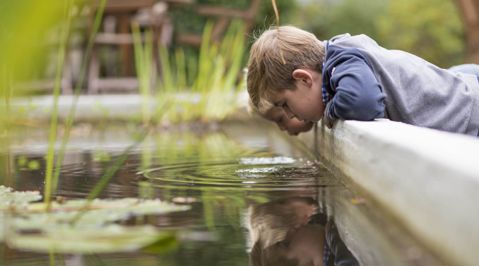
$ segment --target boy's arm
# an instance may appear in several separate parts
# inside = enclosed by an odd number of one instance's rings
[[[367,121],[379,118],[384,117],[384,95],[381,90],[380,86],[371,69],[363,59],[352,55],[351,57],[336,66],[331,77],[331,82],[335,91],[334,95],[327,105],[325,112],[326,120],[333,121],[336,119],[345,119]]]

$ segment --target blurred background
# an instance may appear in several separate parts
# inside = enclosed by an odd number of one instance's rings
[[[149,55],[157,62],[153,66],[151,79],[157,84],[168,78],[175,80],[174,86],[189,89],[193,87],[199,72],[200,47],[205,40],[205,25],[211,24],[206,42],[221,42],[227,34],[233,21],[238,21],[245,34],[242,40],[246,45],[236,57],[241,57],[241,67],[245,66],[248,48],[255,37],[275,22],[271,0],[142,0],[138,1],[118,0],[103,1],[99,0],[84,1],[74,0],[57,1],[49,0],[42,2],[27,0],[18,2],[4,1],[0,4],[0,50],[2,54],[0,61],[2,93],[52,94],[57,67],[61,65],[60,87],[63,94],[71,94],[77,86],[82,94],[115,93],[137,93],[141,82],[138,78],[146,69],[139,67],[139,62],[147,65]],[[340,33],[367,34],[384,47],[404,50],[418,55],[442,67],[468,62],[479,62],[479,40],[478,3],[469,0],[277,0],[281,24],[292,24],[313,32],[320,39],[326,39]],[[151,51],[142,58],[135,50],[134,28],[138,31],[137,45],[146,49],[145,43],[151,42]],[[62,42],[65,48],[63,60],[59,59]],[[102,11],[99,24],[95,25],[95,16]],[[222,67],[227,68],[234,59],[227,59]],[[168,66],[176,73],[168,73]],[[161,61],[161,56],[171,58]],[[67,32],[66,36],[61,35],[62,30]]]

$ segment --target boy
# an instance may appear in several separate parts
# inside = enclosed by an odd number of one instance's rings
[[[253,106],[263,113],[275,106],[282,107],[290,118],[295,117],[304,121],[322,121],[330,128],[336,119],[347,119],[367,121],[377,118],[385,118],[414,125],[476,136],[479,136],[479,85],[477,76],[442,69],[416,56],[402,51],[383,49],[375,41],[364,35],[352,36],[348,34],[337,36],[328,41],[321,42],[312,34],[291,26],[283,26],[266,31],[256,40],[251,49],[248,66],[247,87]]]
[[[269,265],[282,266],[329,266],[333,265],[350,266],[359,266],[358,262],[342,240],[336,227],[332,221],[327,221],[326,215],[318,212],[318,206],[314,199],[307,197],[291,197],[276,200],[250,207],[246,216],[245,223],[249,230],[250,262],[250,266],[265,266]]]
[[[276,123],[280,130],[285,131],[290,135],[295,136],[302,132],[306,132],[310,130],[313,126],[313,122],[307,121],[301,121],[294,117],[289,117],[281,107],[274,106],[268,110],[267,110],[262,113],[257,112],[261,117],[272,122]],[[250,100],[250,106],[252,111],[258,111],[252,104]]]

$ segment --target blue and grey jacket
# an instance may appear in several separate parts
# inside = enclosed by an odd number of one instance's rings
[[[332,96],[325,110],[327,116],[331,119],[371,120],[384,117],[394,121],[398,121],[419,126],[478,136],[479,132],[479,82],[475,75],[456,73],[436,66],[412,54],[397,50],[389,50],[379,46],[375,41],[365,35],[352,36],[346,34],[335,37],[328,41],[326,47],[326,56],[323,69],[323,87]]]

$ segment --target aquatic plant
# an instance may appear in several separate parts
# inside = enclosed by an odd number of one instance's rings
[[[170,54],[165,46],[159,48],[161,76],[157,90],[157,102],[172,108],[157,110],[156,114],[170,121],[175,122],[196,120],[207,121],[221,120],[238,108],[238,97],[241,90],[244,86],[243,80],[240,76],[243,62],[243,54],[245,49],[244,32],[244,27],[240,21],[234,21],[230,26],[221,42],[215,43],[211,39],[213,24],[207,23],[203,32],[202,42],[196,62],[187,61],[184,50],[178,49]],[[191,79],[192,83],[187,82]]]
[[[63,66],[65,60],[66,46],[70,29],[72,1],[65,1],[64,14],[64,20],[65,22],[61,28],[60,47],[57,52],[57,65],[53,93],[53,107],[50,122],[50,128],[48,141],[47,162],[44,195],[48,206],[50,202],[50,198],[52,193],[56,188],[58,182],[57,177],[53,172],[55,145],[57,136],[58,122],[58,101],[61,90],[61,81]]]
[[[150,103],[153,79],[155,71],[153,67],[153,45],[152,32],[148,30],[143,34],[145,41],[142,41],[142,34],[137,23],[133,23],[132,28],[134,43],[135,64],[137,72],[137,78],[139,82],[139,90],[141,95],[142,101],[142,116],[143,124],[147,126],[150,122],[151,116],[151,101]]]
[[[189,206],[172,204],[155,199],[148,199],[125,198],[116,200],[96,199],[92,201],[81,199],[50,203],[50,209],[46,212],[46,203],[36,202],[42,198],[38,191],[14,191],[10,188],[0,186],[0,226],[8,229],[4,235],[0,234],[0,242],[5,241],[9,246],[20,249],[47,252],[52,251],[66,253],[94,253],[128,251],[136,250],[154,243],[166,245],[170,245],[176,238],[174,232],[161,232],[153,226],[139,224],[132,226],[121,225],[117,223],[133,217],[139,217],[147,215],[155,215],[188,210]]]

